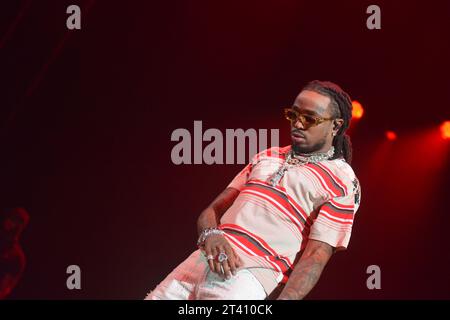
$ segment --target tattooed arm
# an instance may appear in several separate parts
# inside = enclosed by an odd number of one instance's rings
[[[334,248],[328,244],[320,241],[313,240],[309,240],[304,251],[304,252],[299,260],[296,264],[287,282],[278,299],[279,300],[300,300],[304,298],[316,284],[324,268],[334,251]]]

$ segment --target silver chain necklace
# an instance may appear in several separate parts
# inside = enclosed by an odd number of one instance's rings
[[[326,152],[307,154],[297,154],[291,149],[289,153],[286,155],[286,159],[282,165],[275,173],[271,175],[268,181],[272,186],[276,186],[281,179],[284,175],[284,174],[290,166],[295,166],[304,165],[310,163],[316,163],[322,161],[327,160],[333,157],[334,153],[334,146],[330,146],[332,147]]]

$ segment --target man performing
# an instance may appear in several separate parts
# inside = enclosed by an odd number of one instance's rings
[[[349,243],[354,217],[360,205],[361,191],[358,180],[351,166],[352,151],[350,138],[345,133],[352,118],[352,103],[350,97],[337,85],[331,82],[313,81],[305,86],[295,100],[293,106],[284,110],[285,116],[291,123],[292,146],[269,148],[254,156],[252,160],[231,182],[227,187],[199,216],[197,224],[199,234],[198,249],[172,271],[145,299],[152,300],[166,299],[195,300],[252,300],[275,299],[296,300],[303,299],[316,284],[326,264],[335,251],[346,249]]]

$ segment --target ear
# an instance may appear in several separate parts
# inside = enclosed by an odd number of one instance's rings
[[[343,119],[335,119],[333,122],[333,133],[334,131],[337,135],[337,133],[341,127],[343,125],[344,121]]]

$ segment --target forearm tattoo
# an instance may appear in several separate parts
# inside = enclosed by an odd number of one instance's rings
[[[278,298],[278,299],[291,300],[300,300],[304,298],[310,291],[315,285],[320,277],[326,263],[320,255],[312,254],[312,255],[300,260],[297,264],[289,277],[289,279],[285,287]]]

